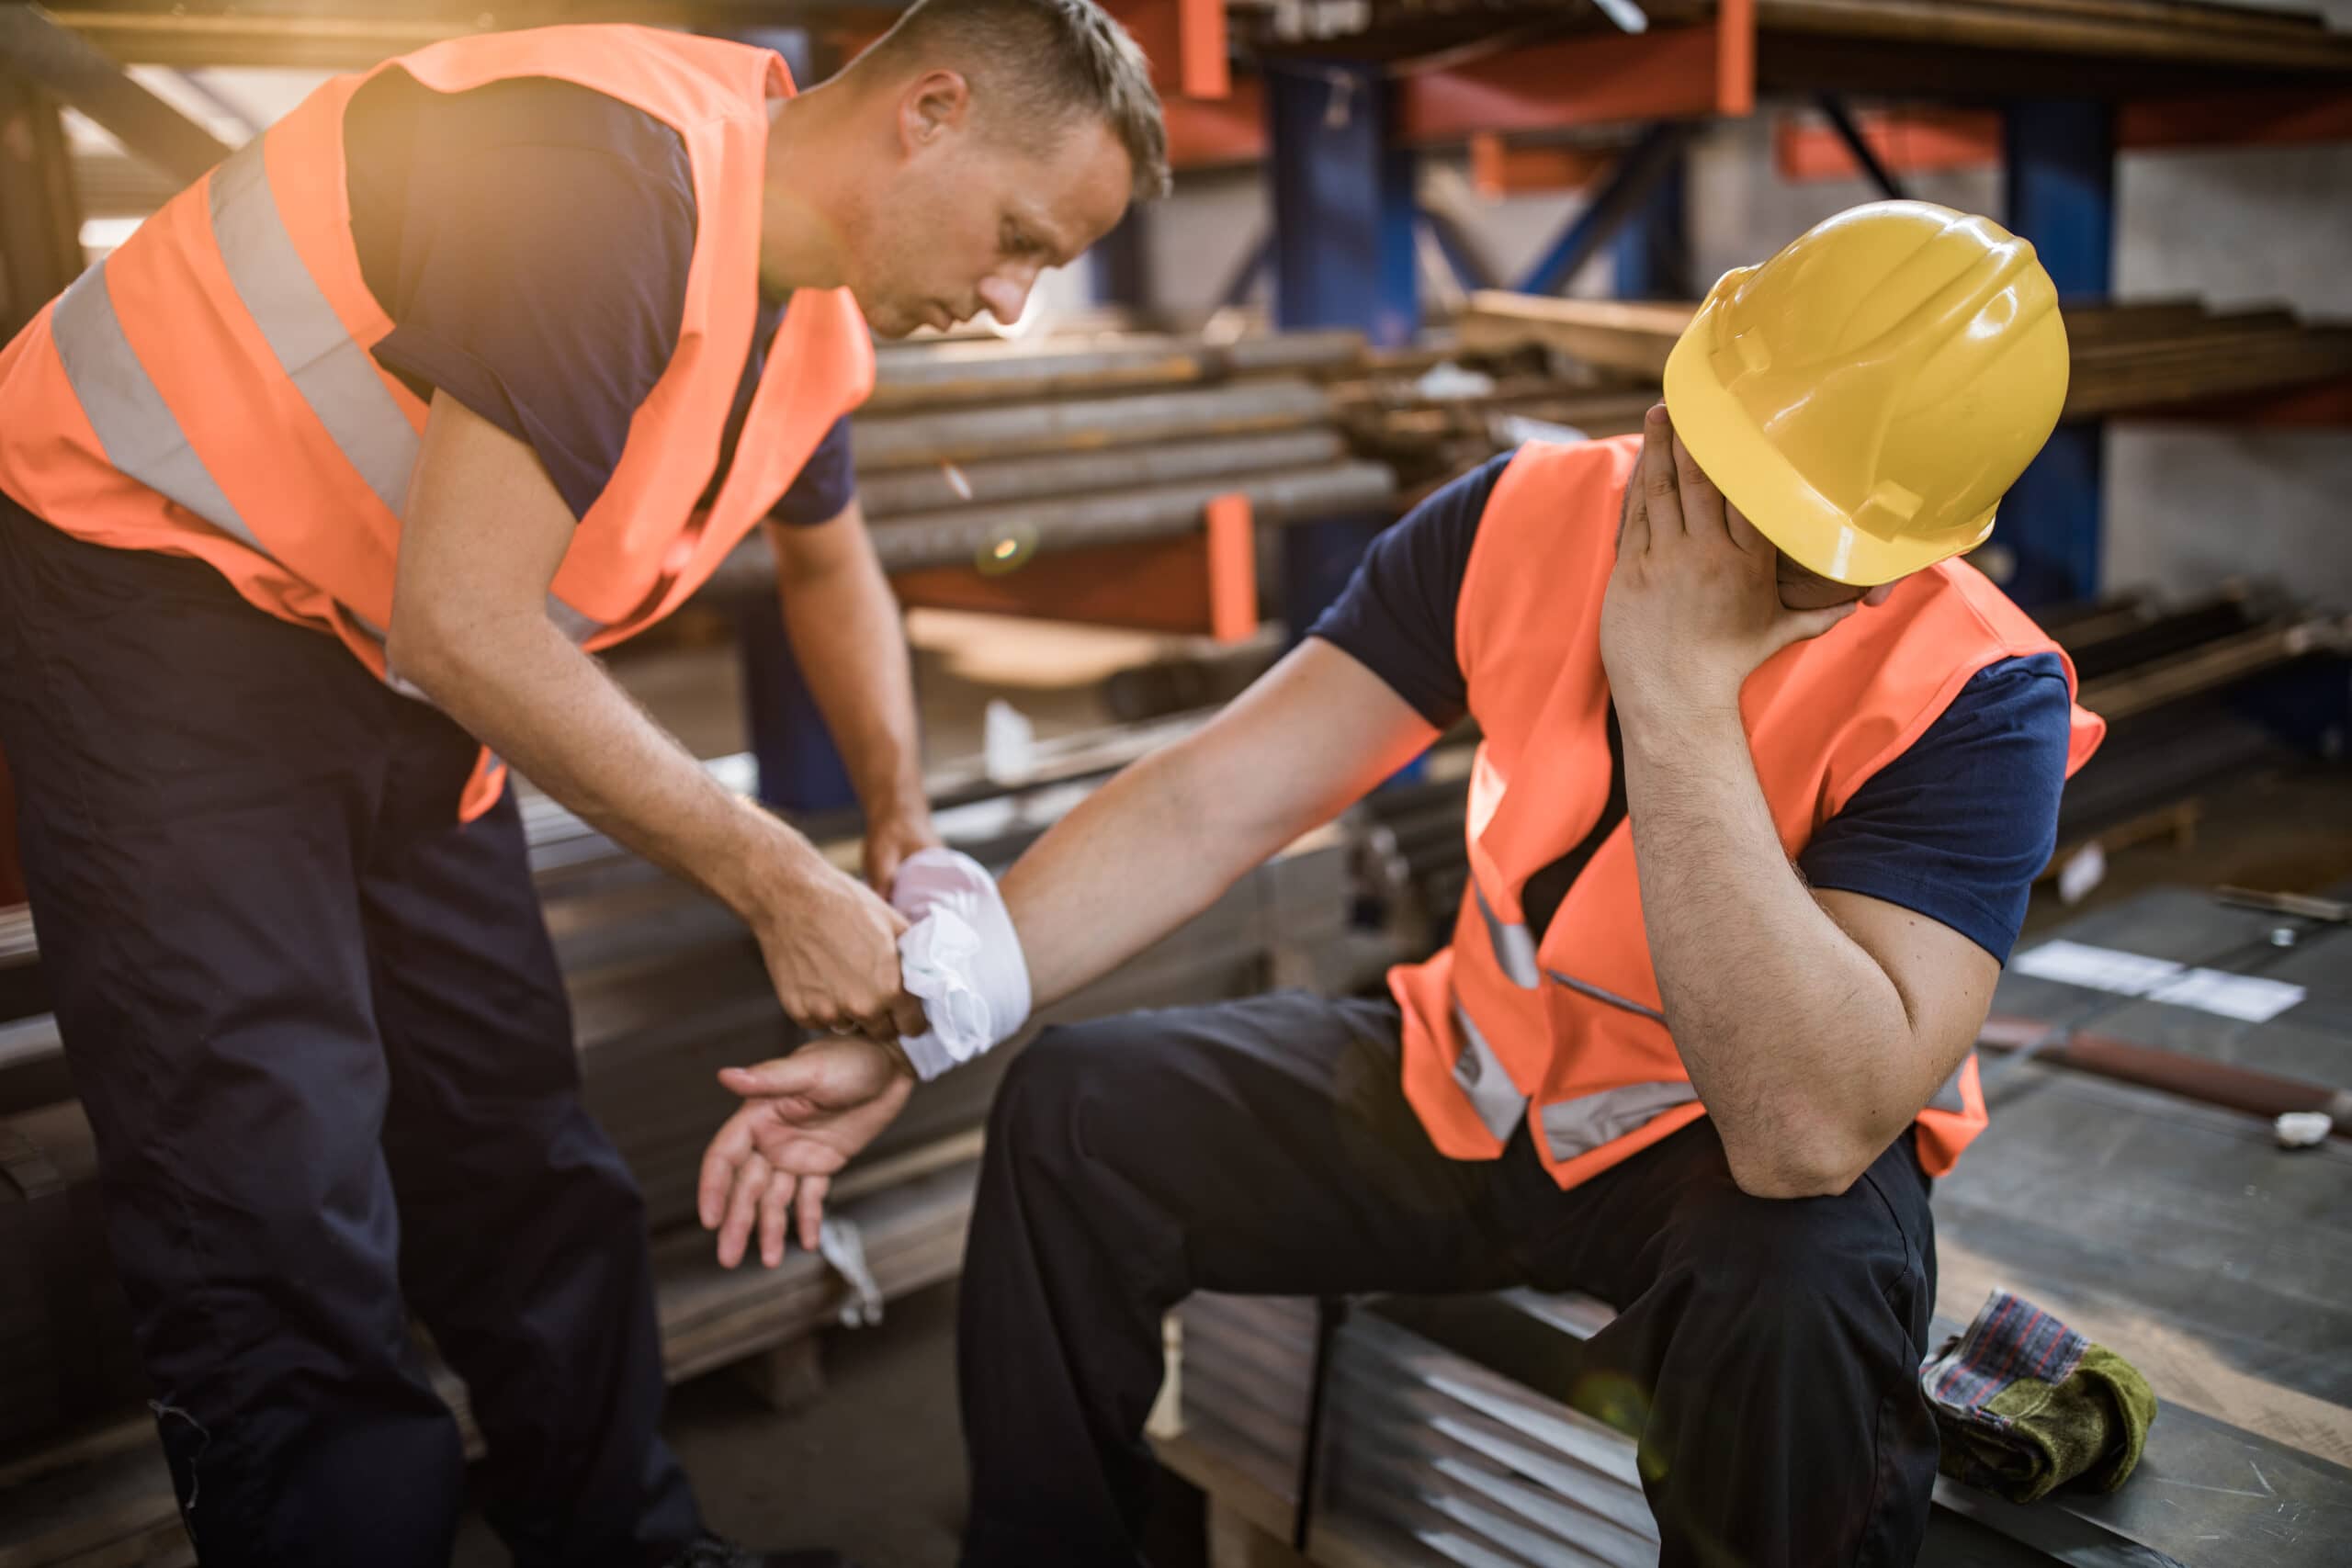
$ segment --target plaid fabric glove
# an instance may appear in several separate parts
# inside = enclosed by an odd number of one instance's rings
[[[1921,1385],[1934,1409],[1941,1438],[1940,1470],[1947,1475],[2018,1503],[2030,1503],[2078,1478],[2098,1492],[2121,1486],[2137,1464],[2158,1403],[2140,1372],[2109,1349],[2085,1340],[2058,1319],[2011,1292],[1995,1291],[1964,1334],[1948,1342],[1920,1371]]]

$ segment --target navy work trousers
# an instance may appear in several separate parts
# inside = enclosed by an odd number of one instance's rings
[[[447,718],[376,682],[335,640],[259,613],[200,562],[84,544],[0,498],[0,742],[15,773],[26,878],[69,1066],[97,1137],[110,1233],[186,1521],[207,1568],[413,1568],[447,1562],[464,1483],[458,1431],[421,1372],[411,1310],[467,1383],[485,1442],[490,1517],[527,1568],[637,1568],[674,1555],[698,1527],[684,1477],[658,1432],[663,1385],[641,1197],[630,1174],[581,1103],[568,1003],[532,885],[514,799],[467,827],[455,818],[476,744]]]
[[[993,1112],[962,1282],[959,1365],[973,1490],[964,1568],[1138,1568],[1136,1537],[1153,1474],[1142,1428],[1162,1376],[1161,1315],[1192,1291],[1297,1295],[1580,1288],[1620,1309],[1586,1348],[1594,1414],[1638,1428],[1644,1484],[1661,1531],[1661,1568],[1902,1568],[1918,1553],[1938,1461],[1937,1430],[1917,1381],[1933,1303],[1928,1190],[1907,1132],[1844,1195],[1792,1201],[1756,1199],[1735,1184],[1713,1123],[1702,1119],[1573,1190],[1560,1190],[1536,1157],[1524,1125],[1499,1160],[1455,1162],[1436,1151],[1402,1094],[1396,1007],[1284,994],[1046,1030],[1009,1069]]]

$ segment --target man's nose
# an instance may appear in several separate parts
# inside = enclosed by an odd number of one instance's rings
[[[981,301],[1000,325],[1010,327],[1021,319],[1037,275],[1034,269],[1023,268],[1017,272],[994,274],[981,283],[979,293]]]

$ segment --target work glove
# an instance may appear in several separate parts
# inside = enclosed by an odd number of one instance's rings
[[[903,861],[891,888],[891,903],[911,923],[899,939],[904,988],[922,1002],[929,1029],[919,1036],[902,1037],[899,1045],[921,1078],[929,1081],[1017,1033],[1027,1019],[1031,1005],[1029,974],[1020,941],[993,877],[972,858],[956,851],[933,847]]]

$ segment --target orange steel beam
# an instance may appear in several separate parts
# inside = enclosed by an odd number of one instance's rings
[[[1221,98],[1230,92],[1227,20],[1222,0],[1108,0],[1105,9],[1128,30],[1151,63],[1153,79],[1164,98],[1180,95],[1190,97]]]
[[[1615,123],[1750,114],[1755,103],[1755,0],[1723,0],[1713,24],[1627,34],[1593,34],[1504,52],[1453,69],[1408,75],[1399,82],[1398,139],[1410,143],[1453,142],[1480,132],[1504,133]]]
[[[1218,643],[1244,641],[1255,632],[1259,621],[1253,514],[1248,494],[1236,492],[1213,498],[1205,507],[1204,565],[1209,598],[1209,632]]]
[[[1493,132],[1474,134],[1469,142],[1469,178],[1477,195],[1491,199],[1513,194],[1581,189],[1615,166],[1621,155],[1616,150],[1551,144],[1513,144]]]
[[[1171,165],[1180,169],[1243,164],[1263,161],[1267,148],[1262,85],[1255,76],[1232,80],[1228,96],[1217,98],[1170,97],[1162,106],[1168,133]]]

